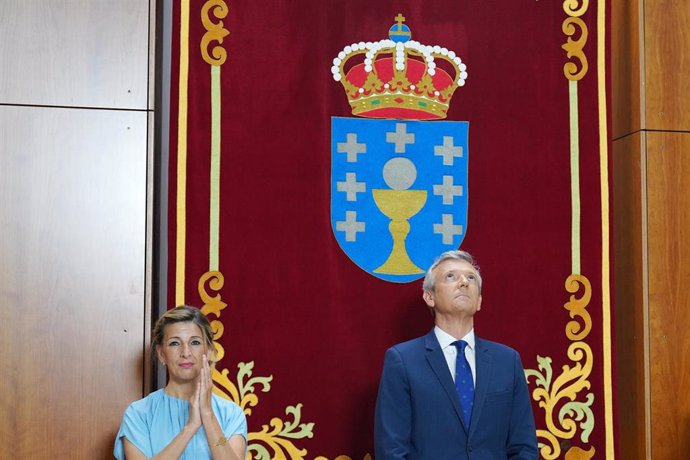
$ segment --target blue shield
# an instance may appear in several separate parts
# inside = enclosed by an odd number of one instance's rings
[[[447,250],[458,248],[463,240],[467,226],[468,166],[468,122],[438,121],[420,121],[332,117],[331,225],[339,245],[354,263],[367,272],[381,279],[393,282],[408,282],[421,278],[436,256]]]

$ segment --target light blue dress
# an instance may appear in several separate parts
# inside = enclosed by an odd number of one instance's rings
[[[123,436],[125,437],[148,458],[157,454],[165,448],[182,430],[189,418],[189,401],[177,399],[167,395],[161,388],[140,400],[133,402],[126,410],[116,438],[113,454],[117,460],[125,460]],[[224,435],[228,438],[237,434],[242,435],[247,440],[247,427],[245,415],[240,407],[234,403],[212,393],[212,408],[218,420]],[[180,459],[185,460],[212,459],[204,429],[201,427],[189,442]]]

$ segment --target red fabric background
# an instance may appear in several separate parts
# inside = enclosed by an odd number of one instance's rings
[[[270,0],[228,2],[229,14],[223,22],[231,34],[222,42],[229,56],[222,68],[222,155],[221,166],[220,269],[226,280],[220,295],[230,306],[223,312],[225,359],[219,364],[233,375],[238,362],[255,361],[254,375],[273,375],[272,387],[248,419],[251,431],[257,431],[273,417],[285,418],[284,407],[302,402],[302,422],[315,422],[314,438],[294,442],[309,452],[306,458],[345,454],[357,459],[373,451],[373,412],[384,351],[393,344],[424,334],[433,326],[431,318],[421,298],[421,281],[399,284],[382,281],[359,269],[340,249],[332,233],[330,221],[330,116],[352,116],[342,86],[331,78],[332,59],[350,42],[383,40],[397,13],[403,13],[416,41],[454,50],[468,66],[468,83],[454,93],[447,120],[469,120],[469,214],[463,247],[478,259],[484,279],[483,305],[475,324],[477,335],[516,347],[526,368],[537,368],[536,355],[553,357],[554,375],[567,363],[565,325],[570,318],[563,306],[569,297],[563,284],[571,272],[568,83],[562,69],[568,60],[561,46],[567,40],[560,26],[566,17],[560,1],[375,1]],[[590,32],[584,51],[589,61],[589,72],[579,83],[582,272],[594,285],[589,309],[595,327],[587,339],[596,359],[591,378],[595,427],[589,442],[602,453],[604,446],[601,292],[601,222],[596,64],[596,2],[592,2],[584,17]],[[191,2],[188,137],[186,303],[200,305],[196,282],[208,269],[210,134],[210,72],[198,49],[204,29],[199,18],[202,1]],[[176,155],[174,147],[170,155],[169,301],[174,302]],[[176,1],[174,13],[171,145],[177,146],[177,97],[179,50],[179,8]],[[543,412],[534,404],[538,428],[543,428]]]

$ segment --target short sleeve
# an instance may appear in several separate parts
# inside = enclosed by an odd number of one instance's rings
[[[247,424],[245,415],[242,409],[235,403],[216,396],[215,394],[213,397],[216,408],[216,414],[220,415],[220,423],[224,434],[227,439],[234,435],[242,435],[247,442]]]
[[[126,438],[147,457],[152,457],[149,429],[146,421],[145,414],[138,410],[135,404],[131,404],[126,410],[120,427],[116,437],[113,454],[117,460],[125,460],[124,449],[124,442],[123,438]]]

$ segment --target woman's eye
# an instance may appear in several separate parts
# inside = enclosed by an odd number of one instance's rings
[[[201,345],[201,341],[197,340],[193,340],[191,343],[193,344],[191,345]]]
[[[176,341],[173,341],[168,343],[168,346],[177,346],[180,344]]]

